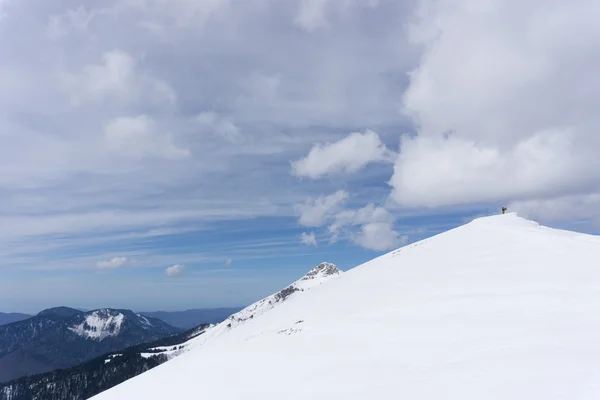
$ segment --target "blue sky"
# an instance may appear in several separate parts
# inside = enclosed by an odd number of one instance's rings
[[[501,205],[544,224],[595,233],[600,223],[599,120],[600,82],[596,77],[600,28],[595,19],[599,6],[583,0],[562,3],[502,1],[358,0],[143,0],[55,1],[0,0],[0,311],[36,312],[47,306],[110,307],[157,310],[246,305],[295,280],[321,261],[335,262],[344,271],[405,244],[463,224],[476,216],[497,213]]]

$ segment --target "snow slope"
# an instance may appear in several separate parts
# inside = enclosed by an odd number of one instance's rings
[[[99,400],[150,399],[194,399],[200,397],[215,399],[316,399],[600,399],[600,237],[546,228],[512,214],[477,219],[468,224],[385,255],[346,272],[338,278],[298,296],[293,296],[277,307],[222,334],[160,366],[95,397]]]
[[[153,353],[142,353],[141,357],[148,357],[158,354],[163,354],[169,358],[173,358],[182,354],[197,346],[201,346],[210,341],[246,322],[258,317],[271,310],[289,299],[305,292],[330,280],[338,277],[343,273],[333,263],[322,262],[298,280],[275,294],[268,296],[233,314],[224,321],[218,324],[212,325],[207,329],[202,327],[190,334],[190,339],[175,346],[167,346],[154,348],[150,349]]]

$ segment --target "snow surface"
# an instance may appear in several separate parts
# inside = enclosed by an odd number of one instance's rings
[[[100,341],[108,337],[119,335],[125,317],[122,313],[111,314],[103,310],[98,310],[86,316],[85,320],[80,324],[67,328],[70,330],[83,337]]]
[[[387,254],[348,271],[327,283],[290,298],[263,314],[192,347],[188,352],[95,397],[100,400],[194,398],[275,400],[288,399],[595,399],[600,398],[600,237],[546,228],[512,214],[477,219],[463,226]]]

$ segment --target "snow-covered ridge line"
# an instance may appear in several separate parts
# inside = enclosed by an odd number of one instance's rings
[[[334,264],[323,262],[311,270],[300,279],[278,292],[266,297],[238,312],[232,315],[220,325],[226,324],[227,328],[232,328],[246,321],[257,317],[272,309],[278,304],[283,302],[294,293],[298,292],[302,292],[311,288],[319,285],[333,278],[340,276],[342,273]]]
[[[230,316],[224,321],[218,324],[211,325],[202,332],[195,335],[187,341],[178,346],[176,351],[165,349],[170,359],[188,351],[194,347],[204,345],[206,342],[227,332],[249,320],[252,320],[264,314],[278,305],[286,301],[291,296],[308,290],[340,276],[343,272],[337,268],[333,263],[323,262],[312,269],[300,279],[276,293],[268,296],[254,303],[240,311]]]

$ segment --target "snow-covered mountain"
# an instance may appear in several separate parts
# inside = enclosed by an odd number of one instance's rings
[[[84,313],[78,315],[78,318],[73,319],[67,329],[81,337],[97,341],[102,341],[111,337],[116,337],[126,334],[130,334],[132,330],[137,334],[139,330],[167,335],[182,331],[173,327],[158,319],[147,317],[143,315],[134,313],[128,310],[102,309]]]
[[[216,399],[398,399],[589,399],[600,396],[600,237],[548,228],[511,214],[476,219],[463,226],[384,255],[340,275],[326,284],[293,294],[267,312],[242,314],[246,318],[233,329],[219,329],[219,334],[190,347],[186,353],[95,397],[100,400],[195,398],[199,395]]]
[[[86,312],[65,307],[58,307],[43,311],[31,318],[22,321],[0,326],[0,381],[6,381],[23,376],[76,365],[108,352],[122,349],[137,344],[162,338],[182,331],[157,319],[146,317],[128,310],[103,309]]]

